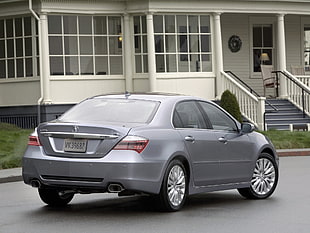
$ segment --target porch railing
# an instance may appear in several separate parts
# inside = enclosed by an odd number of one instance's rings
[[[295,75],[296,78],[310,88],[310,76],[306,75],[302,75],[298,76],[300,75]]]
[[[264,130],[264,120],[265,106],[265,102],[266,98],[264,97],[257,97],[254,95],[252,93],[230,76],[232,74],[228,72],[221,72],[221,74],[223,82],[223,86],[224,90],[228,90],[235,94],[239,104],[241,113],[252,123],[260,130]]]
[[[285,79],[286,92],[289,100],[293,103],[299,108],[303,111],[303,116],[310,115],[310,87],[305,84],[304,81],[305,80],[301,80],[293,75],[287,71],[276,71],[277,76],[282,75],[286,78]]]

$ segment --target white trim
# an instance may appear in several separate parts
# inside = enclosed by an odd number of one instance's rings
[[[216,90],[215,94],[216,98],[220,98],[221,95],[224,90],[224,86],[223,79],[221,73],[222,71],[223,73],[223,57],[222,38],[221,19],[221,14],[219,13],[214,13],[213,16],[212,24],[214,24],[214,30],[213,35],[214,33],[214,38],[217,42],[215,44],[213,53],[215,54],[215,62],[214,60],[215,65],[215,69],[214,71],[216,74],[215,90]]]
[[[97,80],[125,80],[125,78],[124,76],[120,76],[116,75],[112,77],[113,76],[105,75],[101,75],[97,76],[91,75],[85,76],[81,75],[81,76],[74,75],[67,77],[69,76],[65,76],[59,75],[61,76],[50,76],[49,80],[50,79],[52,81],[80,81]]]
[[[12,83],[16,83],[31,82],[35,82],[40,81],[40,78],[38,77],[29,77],[25,78],[16,78],[0,79],[0,86],[1,84]]]
[[[153,13],[151,13],[149,12],[146,16],[147,36],[148,59],[148,64],[149,84],[149,91],[153,92],[156,91],[156,66],[155,49],[154,30],[153,17]]]
[[[157,73],[156,76],[157,79],[183,79],[200,78],[204,79],[207,78],[215,78],[215,74],[211,72],[205,72],[195,73],[187,72],[184,72],[180,73]]]
[[[123,19],[123,35],[122,33],[123,41],[123,47],[122,45],[123,53],[123,71],[125,78],[126,81],[125,86],[126,91],[132,92],[133,88],[133,69],[134,71],[133,65],[134,61],[133,56],[133,52],[132,41],[133,35],[132,31],[133,17],[127,14],[124,14]]]

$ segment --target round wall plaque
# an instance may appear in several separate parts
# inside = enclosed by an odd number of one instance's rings
[[[233,52],[237,52],[241,49],[242,43],[242,42],[239,36],[235,35],[234,35],[230,37],[228,41],[228,46],[232,53]]]

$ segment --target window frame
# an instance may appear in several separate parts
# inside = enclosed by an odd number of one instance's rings
[[[172,116],[172,126],[176,129],[182,129],[203,130],[209,130],[221,132],[234,133],[239,133],[240,131],[240,127],[238,127],[238,125],[237,121],[215,104],[211,102],[200,100],[182,100],[175,104]],[[178,105],[183,103],[193,103],[197,108],[197,109],[201,116],[203,121],[203,127],[176,127],[175,120],[177,118],[182,123],[181,117],[177,110]],[[211,106],[216,109],[221,113],[222,113],[224,117],[230,121],[228,125],[229,125],[233,126],[232,130],[228,130],[224,129],[214,128],[213,124],[208,114],[205,110],[203,106],[203,104]]]
[[[271,47],[266,47],[266,49],[271,49],[272,51],[272,57],[271,64],[274,66],[276,66],[276,56],[275,52],[276,48],[275,37],[275,19],[272,17],[250,17],[249,29],[250,41],[249,59],[250,61],[250,74],[251,72],[250,78],[260,78],[261,80],[261,72],[254,72],[254,49],[257,48],[253,46],[253,31],[254,25],[272,25],[272,40],[273,46]]]
[[[147,24],[146,15],[133,15],[133,46],[134,66],[134,70],[136,74],[147,74],[148,72],[148,51],[147,30]],[[140,25],[136,25],[135,19],[138,19]],[[140,60],[140,64],[139,65],[137,61],[138,59]],[[139,67],[137,66],[140,65]]]
[[[206,119],[208,119],[208,121],[211,127],[211,130],[218,131],[223,131],[231,133],[233,132],[234,133],[241,131],[240,130],[237,123],[235,119],[234,119],[224,111],[220,108],[214,104],[210,103],[211,102],[201,101],[197,101],[201,109],[201,110],[205,116]],[[219,129],[220,128],[215,129],[211,119],[208,113],[205,111],[203,106],[202,103],[207,105],[211,106],[216,109],[225,116],[225,118],[230,120],[234,127],[234,129],[233,130]]]
[[[2,55],[0,59],[1,67],[5,69],[3,73],[1,73],[0,82],[7,81],[24,81],[29,80],[33,78],[39,78],[40,74],[39,55],[39,47],[38,22],[30,15],[18,15],[14,17],[0,18],[0,22],[2,23],[3,35],[0,39],[0,43],[2,43],[4,50]],[[8,36],[7,29],[7,24],[10,20],[12,23],[12,32]],[[12,43],[12,53],[9,57],[8,50],[8,43]],[[17,28],[17,24],[22,28],[19,29]],[[28,25],[31,28],[27,28]],[[11,66],[11,72],[9,71]]]
[[[60,17],[61,27],[61,31],[57,33],[53,33],[48,30],[49,58],[50,66],[49,75],[53,78],[67,78],[65,79],[79,78],[83,79],[91,77],[96,78],[115,77],[124,76],[124,57],[123,34],[123,16],[119,15],[86,15],[76,14],[72,15],[66,14],[51,14],[47,17],[57,16]],[[72,33],[67,33],[64,29],[64,17],[68,16],[72,16],[76,18],[76,32]],[[50,40],[54,37],[60,38],[62,45],[62,50],[60,54],[51,54],[51,47]],[[65,38],[71,38],[76,38],[77,50],[75,54],[66,52]],[[80,20],[84,17],[90,17],[91,23],[91,29],[87,32],[80,27]],[[105,31],[100,32],[96,32],[95,21],[96,23],[96,17],[102,17],[105,25],[103,25]],[[104,46],[107,50],[102,53],[98,53],[96,49],[96,40],[101,40],[105,42]],[[76,64],[75,72],[71,72],[74,70],[68,70],[66,62],[69,59],[73,59],[77,60]],[[82,49],[83,45],[80,41],[86,39],[91,40],[91,45],[87,49],[90,50],[83,53]],[[52,59],[59,59],[60,65],[60,71],[58,74],[57,70],[53,70],[52,63],[53,65]],[[100,60],[104,61],[105,71],[97,70],[98,66],[102,68],[99,64]],[[89,59],[90,63],[87,63],[90,68],[83,69],[83,60]],[[113,25],[113,18],[117,18],[121,25]],[[111,61],[117,59],[118,61],[117,65],[113,66],[111,65],[115,63]],[[120,72],[115,67],[121,67]],[[115,45],[111,47],[111,42]]]
[[[197,100],[182,100],[175,104],[172,116],[172,126],[176,129],[183,129],[202,130],[206,130],[211,129],[211,126],[206,117],[204,113],[199,105]],[[185,104],[183,103],[190,103],[197,108],[197,111],[201,117],[198,120],[203,122],[200,122],[200,127],[184,127],[183,123],[181,119],[180,112],[177,111],[177,107],[181,104]],[[178,118],[180,121],[183,127],[176,127],[175,122],[175,118]]]
[[[152,17],[160,17],[163,19],[158,22],[162,22],[162,30],[163,31],[159,32],[154,29],[158,26],[153,18],[154,36],[155,49],[156,69],[156,73],[160,74],[179,73],[184,73],[185,75],[189,73],[194,74],[209,73],[213,73],[213,48],[212,44],[213,39],[212,16],[209,14],[156,14]],[[197,25],[198,31],[196,32],[190,32],[190,26],[189,21],[190,17],[198,17]],[[166,20],[169,16],[174,16],[174,28],[173,32],[167,31]],[[175,48],[173,52],[168,51],[167,42],[167,36],[174,37],[175,42],[174,43]],[[182,16],[186,17],[186,32],[182,32],[179,27],[185,27],[184,25],[182,26],[178,25],[178,17]],[[203,25],[201,24],[202,20],[202,17],[208,17],[208,32],[203,32]],[[202,42],[202,38],[207,38],[209,51],[203,51]],[[187,52],[184,52],[180,46],[180,40],[185,38]],[[170,68],[168,64],[168,57],[171,57],[175,66],[173,70],[169,71]],[[192,43],[198,43],[198,51],[190,51]],[[195,68],[193,66],[194,63],[192,63],[193,56],[197,57]],[[187,65],[187,69],[181,70],[183,66],[179,65],[184,62],[185,68]],[[197,36],[197,41],[191,41],[194,36]],[[203,62],[203,57],[207,58],[207,62]],[[159,64],[158,61],[161,61],[162,65]],[[163,40],[159,40],[160,37]]]

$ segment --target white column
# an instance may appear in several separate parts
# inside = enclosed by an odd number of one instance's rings
[[[281,71],[287,70],[286,69],[286,55],[285,36],[285,29],[284,18],[284,14],[280,14],[278,15],[277,16],[277,61],[278,65],[277,69]],[[280,94],[279,92],[280,97],[285,98],[287,95],[287,90],[286,86],[285,77],[282,76],[284,75],[280,75],[280,85],[279,90],[280,88]]]
[[[147,39],[148,47],[147,45],[148,51],[148,62],[149,82],[149,91],[152,92],[156,91],[156,68],[155,51],[154,36],[153,19],[153,15],[152,13],[148,13],[146,17],[147,21]]]
[[[265,127],[264,126],[264,122],[265,124],[264,120],[265,106],[265,102],[266,98],[264,97],[258,97],[257,114],[257,121],[258,129],[262,131],[263,131]]]
[[[216,88],[216,97],[219,98],[224,90],[223,89],[223,81],[221,77],[221,71],[223,71],[223,58],[222,43],[221,28],[221,24],[220,17],[221,13],[214,13],[213,17],[214,25],[214,43],[213,41],[214,47],[214,52],[215,64],[215,72],[216,78],[215,82]]]
[[[41,38],[40,36],[41,42],[41,53],[40,53],[42,57],[41,60],[42,64],[40,67],[43,69],[40,72],[42,78],[41,80],[43,88],[43,103],[45,104],[49,104],[52,102],[50,98],[50,78],[49,80],[50,74],[49,54],[48,35],[48,28],[47,15],[43,14],[39,16],[41,20],[40,19],[41,25],[40,23],[41,31]]]
[[[130,25],[130,16],[127,14],[125,14],[124,17],[124,31],[123,35],[124,51],[124,62],[125,68],[124,72],[125,78],[125,87],[126,91],[132,92],[133,90],[133,62],[132,45]]]

